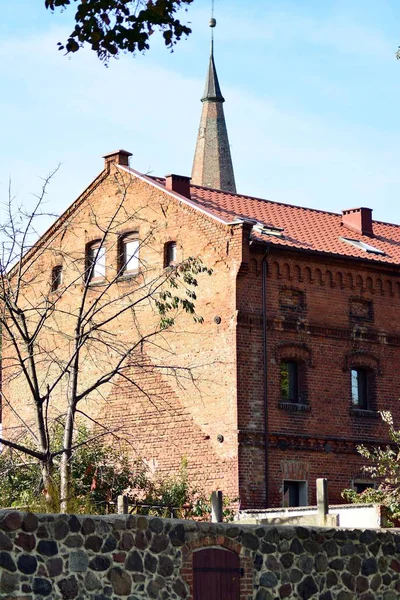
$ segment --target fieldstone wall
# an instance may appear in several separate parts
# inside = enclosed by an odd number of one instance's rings
[[[193,581],[192,560],[194,552],[207,547],[223,547],[238,554],[243,571],[240,583],[240,600],[279,600],[283,599],[324,600],[397,600],[400,596],[400,533],[395,530],[354,530],[294,527],[257,526],[232,524],[215,524],[131,516],[90,517],[70,515],[37,515],[12,511],[0,511],[0,598],[26,600],[175,600],[192,598]]]

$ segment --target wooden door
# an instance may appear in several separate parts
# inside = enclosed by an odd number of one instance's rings
[[[194,587],[194,600],[240,600],[240,577],[241,573],[239,560],[239,556],[233,552],[216,548],[207,548],[193,553]]]

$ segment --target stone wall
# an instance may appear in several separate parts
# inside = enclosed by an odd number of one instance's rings
[[[238,554],[242,571],[240,582],[240,600],[274,600],[278,599],[329,600],[396,600],[400,595],[400,534],[395,530],[357,530],[217,524],[131,516],[92,517],[68,515],[38,515],[0,510],[0,599],[5,600],[143,600],[192,599],[194,576],[205,576],[192,572],[193,553],[208,547],[219,547]]]

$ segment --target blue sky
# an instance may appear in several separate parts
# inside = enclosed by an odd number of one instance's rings
[[[225,108],[238,192],[331,211],[360,206],[372,207],[376,219],[400,223],[400,167],[398,157],[400,145],[400,62],[393,57],[400,42],[400,2],[394,0],[215,0],[215,57],[221,88],[226,99]],[[12,3],[0,23],[1,138],[0,155],[0,198],[6,199],[9,179],[21,202],[29,203],[40,187],[40,179],[61,162],[48,196],[49,211],[61,213],[102,169],[102,154],[121,147],[134,153],[130,164],[140,171],[163,175],[170,172],[190,175],[209,51],[209,0],[196,0],[184,18],[192,22],[193,34],[181,42],[171,55],[158,40],[147,55],[134,57],[124,56],[104,67],[90,50],[68,57],[57,51],[57,42],[64,40],[72,25],[73,8],[55,16],[44,9],[44,0],[22,0]]]

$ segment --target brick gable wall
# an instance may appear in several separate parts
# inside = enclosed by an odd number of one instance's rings
[[[85,248],[88,243],[101,237],[101,231],[112,215],[116,205],[126,193],[123,210],[113,224],[114,232],[106,243],[106,275],[110,278],[115,275],[118,262],[118,235],[136,230],[140,240],[146,240],[140,250],[140,257],[150,278],[163,270],[164,244],[172,240],[177,242],[177,260],[199,255],[205,265],[213,269],[213,276],[200,275],[195,311],[205,319],[203,324],[194,323],[191,315],[183,313],[178,316],[175,327],[158,338],[156,344],[146,344],[136,350],[137,364],[148,363],[147,373],[138,375],[138,388],[121,378],[103,387],[101,395],[94,393],[80,407],[83,411],[116,429],[132,443],[135,455],[154,462],[163,473],[178,472],[183,457],[188,459],[190,476],[194,485],[205,487],[207,491],[219,486],[233,497],[238,495],[237,468],[236,355],[235,350],[236,308],[235,290],[236,276],[242,261],[242,225],[227,227],[211,220],[190,206],[180,204],[164,191],[128,174],[123,174],[125,188],[121,191],[119,170],[112,166],[109,175],[102,180],[76,212],[71,212],[60,231],[54,233],[50,247],[37,253],[36,260],[29,270],[31,282],[27,297],[34,302],[44,293],[48,293],[51,269],[60,262],[64,265],[65,281],[72,286],[59,302],[60,311],[53,319],[54,332],[48,332],[46,342],[52,348],[57,348],[57,359],[67,360],[70,343],[67,336],[73,332],[73,318],[65,314],[75,310],[82,293],[82,285],[78,278],[85,266]],[[3,381],[5,397],[18,405],[18,413],[29,424],[33,423],[32,408],[23,378],[15,376],[11,353],[5,351]],[[123,341],[136,334],[136,326],[144,333],[149,332],[159,318],[147,304],[138,305],[134,318],[127,312],[113,324],[113,334]],[[102,351],[96,350],[80,364],[82,381],[88,382],[99,376],[107,368],[108,352],[113,356],[113,350]],[[143,284],[144,278],[139,275],[116,283],[106,295],[110,300],[124,294],[133,286]],[[62,381],[53,395],[51,403],[53,414],[61,413],[65,407],[67,381]],[[12,435],[20,424],[4,402],[3,422],[5,435]],[[94,285],[89,291],[89,303],[102,293],[102,285]],[[40,374],[44,384],[47,367],[53,376],[56,368],[46,366]],[[170,366],[174,369],[156,369],[155,365]]]

